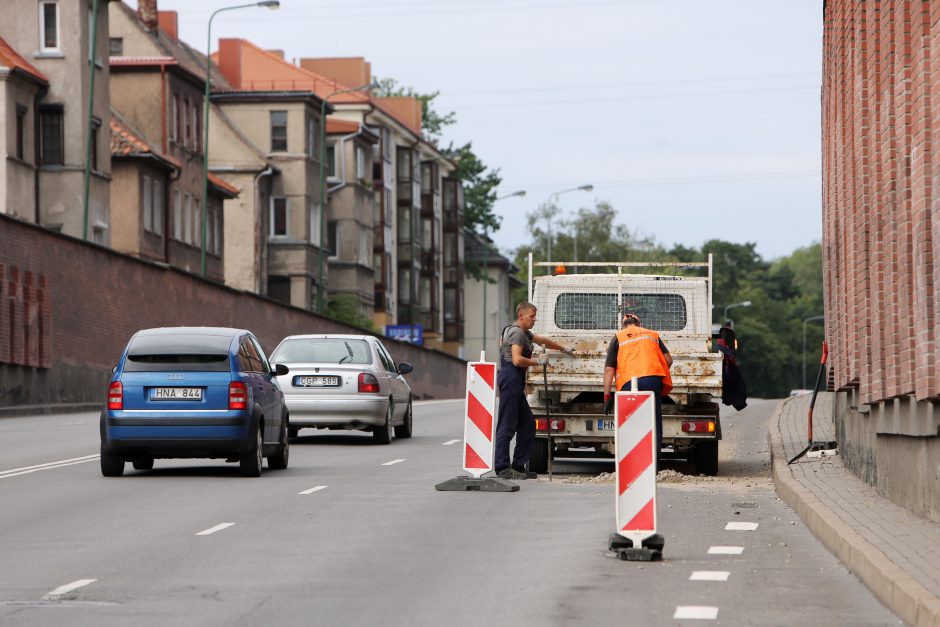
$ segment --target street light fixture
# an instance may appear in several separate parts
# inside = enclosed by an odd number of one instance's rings
[[[482,350],[486,351],[487,335],[487,326],[488,322],[487,309],[488,275],[488,259],[489,249],[488,224],[484,224],[484,235],[483,244],[484,248],[483,259],[483,306],[482,329]],[[519,190],[512,193],[494,198],[494,202],[512,197],[526,197],[526,190]]]
[[[336,90],[324,97],[321,102],[320,131],[319,185],[320,204],[318,259],[319,268],[317,290],[317,312],[324,315],[324,295],[325,291],[324,278],[324,257],[323,253],[325,233],[326,198],[325,194],[326,122],[326,111],[328,100],[332,97],[343,94],[380,88],[378,81],[363,85]]]
[[[807,323],[814,321],[820,321],[826,318],[822,315],[817,315],[803,319],[803,343],[802,366],[802,389],[806,390],[806,350],[806,329]]]
[[[550,264],[552,257],[552,250],[551,252],[553,236],[551,227],[552,211],[554,204],[559,196],[562,194],[575,191],[591,192],[594,188],[592,184],[586,184],[577,187],[561,190],[550,194],[548,204],[548,211],[547,220],[549,233],[548,235],[547,260]]]
[[[208,21],[207,34],[206,65],[205,87],[203,109],[204,116],[203,125],[203,157],[204,161],[203,176],[203,184],[201,210],[201,276],[206,277],[206,235],[208,207],[209,145],[209,109],[211,74],[211,33],[212,21],[217,14],[226,11],[255,7],[263,7],[275,10],[281,6],[279,0],[264,0],[262,1],[220,8],[212,13]]]
[[[737,307],[748,307],[752,305],[752,303],[749,299],[738,303],[729,304],[724,307],[724,320],[731,323],[729,327],[733,329],[733,321],[728,316],[728,310]]]

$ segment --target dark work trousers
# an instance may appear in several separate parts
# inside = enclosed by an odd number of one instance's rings
[[[649,391],[654,393],[655,401],[655,423],[657,448],[656,460],[657,472],[659,471],[662,445],[662,434],[663,430],[662,417],[662,378],[658,376],[646,376],[637,378],[638,386],[638,391]],[[621,391],[631,391],[631,381],[629,380],[622,386]]]
[[[524,382],[513,377],[510,381],[500,381],[499,389],[500,393],[495,443],[494,462],[496,473],[510,466],[509,448],[511,440],[515,434],[516,442],[511,466],[520,472],[525,470],[533,448],[536,428],[535,419],[524,393]]]

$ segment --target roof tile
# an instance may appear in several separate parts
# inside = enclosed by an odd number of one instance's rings
[[[40,71],[31,64],[14,49],[10,44],[0,37],[0,65],[20,70],[30,75],[38,81],[47,84],[49,83],[49,79]]]

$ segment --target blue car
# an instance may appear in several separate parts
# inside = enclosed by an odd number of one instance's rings
[[[101,416],[101,471],[104,476],[122,476],[126,460],[139,470],[152,469],[155,458],[223,458],[231,462],[238,461],[242,476],[256,477],[261,475],[263,457],[267,457],[269,469],[286,469],[289,455],[288,411],[275,377],[289,373],[284,365],[271,366],[256,338],[247,330],[206,327],[179,327],[141,330],[131,338],[114,370],[108,389],[107,405]]]

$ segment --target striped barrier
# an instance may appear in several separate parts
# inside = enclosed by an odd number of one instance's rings
[[[434,487],[439,491],[468,491],[513,492],[519,491],[519,486],[511,481],[497,477],[481,478],[484,474],[493,471],[496,398],[496,363],[482,361],[486,358],[481,355],[481,361],[467,363],[466,394],[464,409],[463,469],[472,476],[462,476],[439,483]]]
[[[615,397],[616,429],[615,434],[616,478],[616,534],[629,540],[629,545],[612,536],[610,542],[611,549],[620,551],[621,559],[640,560],[658,559],[661,555],[662,539],[657,533],[656,486],[656,468],[655,399],[652,392],[618,392]]]
[[[493,469],[494,455],[495,414],[496,392],[495,386],[496,364],[488,362],[470,362],[467,369],[464,432],[464,444],[463,469],[477,479]]]

